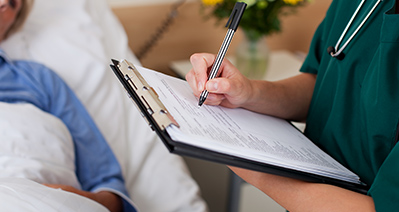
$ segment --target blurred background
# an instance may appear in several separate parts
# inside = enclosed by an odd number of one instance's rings
[[[204,15],[201,0],[189,0],[185,1],[173,0],[108,0],[114,12],[121,22],[127,32],[130,47],[138,56],[143,66],[174,76],[178,76],[178,70],[172,64],[176,62],[186,63],[192,53],[202,52],[217,53],[226,33],[224,26],[225,22],[218,24],[215,18]],[[308,50],[313,34],[325,15],[331,0],[312,0],[305,5],[297,8],[295,13],[280,18],[281,24],[281,31],[267,36],[264,41],[272,53],[284,51],[301,61]],[[228,211],[228,200],[231,189],[229,182],[232,175],[225,165],[189,158],[185,158],[193,177],[198,183],[211,212],[219,212]],[[266,196],[248,184],[244,183],[239,185],[238,211],[285,211]],[[236,34],[227,53],[228,56],[234,56],[235,49],[245,38],[244,34],[240,28]],[[190,69],[185,63],[180,69]]]

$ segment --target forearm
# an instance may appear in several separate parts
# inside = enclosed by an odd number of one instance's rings
[[[241,74],[237,68],[227,60],[222,63],[221,70],[221,75],[213,79],[207,81],[207,71],[213,63],[215,56],[210,54],[193,54],[190,59],[194,68],[186,75],[186,79],[193,91],[193,94],[198,97],[205,88],[209,93],[208,97],[204,104],[213,105],[219,105],[231,108],[242,107],[257,112],[271,115],[290,120],[301,121],[306,119],[316,79],[316,75],[312,74],[302,73],[294,77],[275,82],[262,81],[258,80],[250,80]]]
[[[123,206],[121,197],[111,192],[107,191],[102,191],[94,193],[93,192],[79,191],[70,191],[93,200],[97,202],[107,208],[109,211],[114,212],[119,212],[123,211]]]
[[[279,81],[272,82],[260,81],[253,81],[252,86],[252,94],[242,107],[261,113],[267,114],[290,120],[302,121],[306,119],[307,114],[312,96],[316,79],[316,75],[310,74],[299,74],[299,75]]]
[[[248,182],[258,188],[269,196],[286,209],[291,212],[300,211],[337,211],[341,212],[346,211],[360,211],[364,212],[371,211],[375,211],[373,199],[368,196],[337,187],[325,184],[308,183],[303,181],[262,173],[245,170],[231,167],[231,169]]]

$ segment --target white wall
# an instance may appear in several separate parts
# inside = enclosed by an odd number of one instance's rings
[[[161,4],[165,4],[172,3],[180,1],[181,0],[107,0],[111,6],[115,7],[124,6],[139,6],[146,5]],[[189,1],[195,1],[193,0],[186,0]]]

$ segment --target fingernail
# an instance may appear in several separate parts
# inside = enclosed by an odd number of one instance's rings
[[[199,82],[198,83],[198,89],[201,93],[203,90],[203,83]]]

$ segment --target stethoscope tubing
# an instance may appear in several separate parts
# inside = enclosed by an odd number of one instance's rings
[[[338,48],[342,41],[348,30],[352,24],[353,21],[357,15],[363,5],[365,1],[366,0],[362,0],[362,1],[359,5],[346,26],[335,46],[335,52],[331,52],[330,54],[332,57],[336,57],[342,53],[343,51],[351,41],[358,32],[364,25],[365,23],[371,15],[382,0],[377,0],[373,7],[366,16],[356,29],[351,35],[348,39],[339,50]]]

